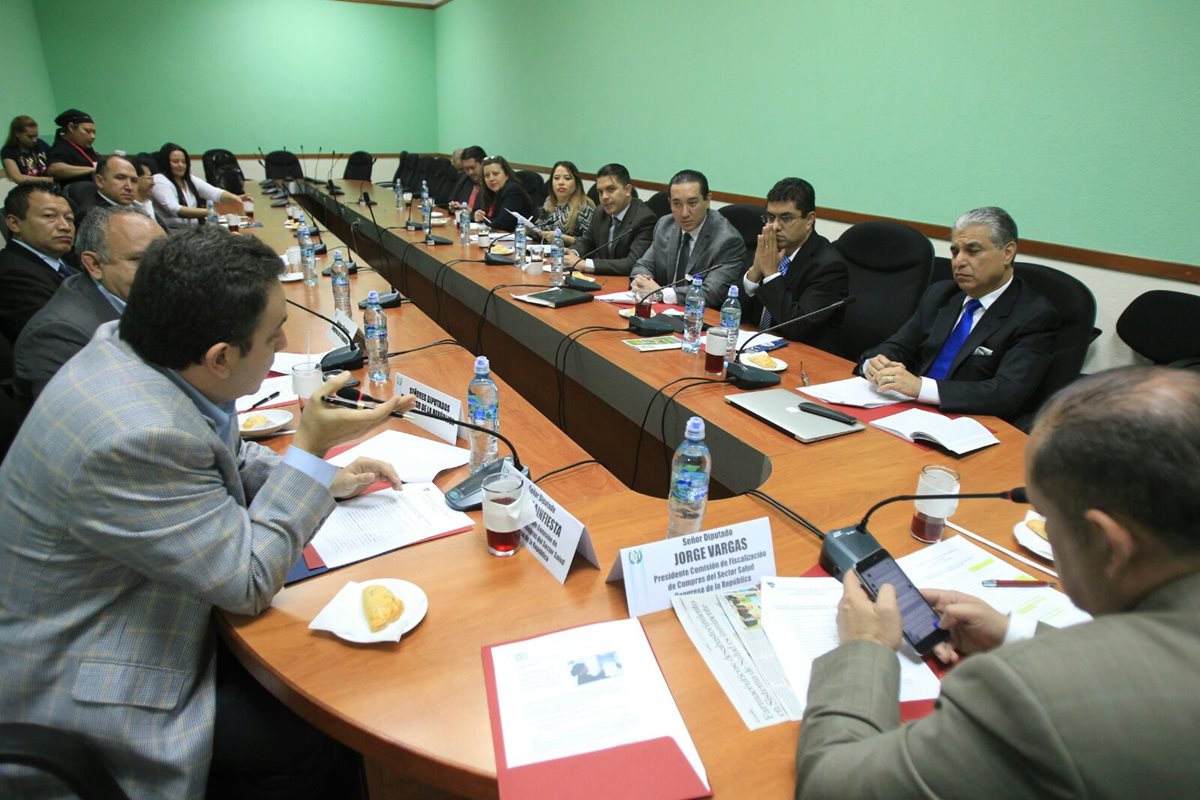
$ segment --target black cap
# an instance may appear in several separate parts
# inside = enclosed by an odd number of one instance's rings
[[[65,128],[70,124],[77,124],[90,122],[94,122],[93,118],[88,114],[77,109],[72,108],[65,111],[58,115],[55,119],[56,124],[61,128]]]

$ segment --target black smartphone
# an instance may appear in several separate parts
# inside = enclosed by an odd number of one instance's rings
[[[949,633],[941,628],[938,615],[886,550],[880,549],[858,561],[855,568],[861,583],[874,600],[884,584],[890,584],[894,587],[901,616],[904,637],[920,655],[924,656],[938,643],[949,639]]]

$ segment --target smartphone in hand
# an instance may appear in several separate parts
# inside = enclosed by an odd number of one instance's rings
[[[939,616],[886,550],[879,549],[859,561],[855,568],[861,583],[873,599],[877,598],[879,591],[885,583],[894,587],[901,616],[904,637],[920,655],[925,656],[937,644],[950,638],[948,632],[940,627]]]

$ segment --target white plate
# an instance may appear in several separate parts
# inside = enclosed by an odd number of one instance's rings
[[[419,586],[402,579],[380,578],[346,585],[309,625],[310,629],[327,630],[345,641],[364,644],[382,641],[397,641],[422,621],[428,610],[428,598]],[[404,611],[399,619],[379,631],[371,632],[362,609],[362,591],[370,585],[380,585],[390,590],[404,605]]]
[[[1026,519],[1015,524],[1013,528],[1014,536],[1019,544],[1040,557],[1053,562],[1053,553],[1049,542],[1030,529],[1025,523],[1030,519],[1045,519],[1028,511]]]
[[[436,220],[440,218],[446,218],[446,216],[443,212],[433,211],[431,214],[432,219]]]
[[[431,227],[434,227],[447,225],[452,221],[448,218],[443,216],[439,218],[436,214],[430,221]]]
[[[279,275],[279,280],[282,282],[294,282],[303,280],[304,276],[304,272],[289,272]]]
[[[739,362],[744,365],[761,369],[771,372],[781,372],[787,369],[788,365],[785,361],[774,356],[775,367],[764,367],[751,361],[751,357],[757,353],[749,352],[743,352],[739,357]]]
[[[243,438],[255,438],[271,434],[281,429],[292,422],[293,414],[289,411],[281,409],[257,409],[238,414],[238,425]],[[246,420],[254,415],[261,415],[267,418],[268,424],[249,429],[243,427]]]

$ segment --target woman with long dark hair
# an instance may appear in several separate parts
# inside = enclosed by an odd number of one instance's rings
[[[556,163],[552,169],[550,177],[550,190],[540,214],[535,223],[541,234],[542,239],[548,241],[552,240],[555,228],[561,230],[564,243],[569,246],[588,229],[595,206],[582,187],[582,180],[575,163],[564,160]]]
[[[184,148],[177,144],[169,142],[160,147],[157,157],[159,173],[155,175],[151,195],[157,214],[167,228],[179,228],[196,224],[207,216],[207,202],[238,202],[250,199],[248,195],[239,196],[212,185],[190,173],[190,156]]]
[[[26,115],[18,115],[11,121],[8,136],[0,153],[6,177],[16,185],[28,182],[49,184],[53,182],[48,173],[48,160],[49,146],[38,136],[39,132],[38,124],[33,117]]]
[[[532,202],[528,194],[507,161],[503,156],[491,156],[482,161],[483,181],[477,200],[474,218],[476,222],[488,222],[493,229],[504,231],[514,231],[518,223],[512,212],[516,212],[528,217],[532,212]]]

